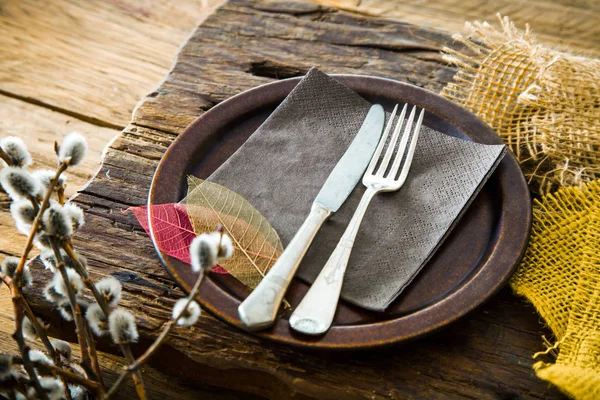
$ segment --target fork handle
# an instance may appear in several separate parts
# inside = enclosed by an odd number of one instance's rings
[[[375,189],[367,188],[350,222],[332,254],[309,290],[291,316],[289,322],[293,330],[309,335],[320,335],[325,333],[330,327],[333,320],[341,292],[344,276],[355,240],[361,223],[370,202],[377,193]]]
[[[238,307],[238,313],[241,321],[248,329],[254,331],[268,328],[274,323],[279,306],[290,283],[299,265],[320,227],[331,214],[331,210],[325,208],[317,203],[313,203],[310,213],[302,225],[283,252],[260,283]]]

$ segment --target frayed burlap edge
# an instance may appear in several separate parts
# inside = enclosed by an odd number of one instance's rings
[[[534,306],[556,336],[555,345],[547,344],[548,350],[533,355],[536,361],[554,354],[554,362],[537,361],[533,367],[539,377],[552,383],[565,393],[577,399],[600,399],[600,256],[598,252],[600,241],[600,179],[580,187],[563,188],[534,202],[534,218],[529,247],[517,272],[511,280],[510,285],[517,294],[525,296]]]
[[[466,48],[460,51],[444,48],[445,60],[461,68],[452,81],[441,94],[478,115],[498,133],[510,147],[520,162],[534,192],[547,193],[559,187],[575,185],[579,186],[600,177],[600,67],[600,61],[579,57],[549,49],[536,43],[528,26],[525,31],[518,30],[508,19],[499,17],[502,30],[497,30],[487,23],[476,22],[467,24],[468,36],[456,34],[452,37]]]

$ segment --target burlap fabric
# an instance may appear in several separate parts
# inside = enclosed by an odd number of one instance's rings
[[[468,24],[473,40],[457,35],[456,39],[469,48],[469,55],[447,49],[447,59],[461,67],[453,83],[443,90],[443,95],[471,110],[492,126],[511,148],[521,163],[534,192],[549,193],[559,187],[573,185],[544,196],[534,202],[534,217],[532,234],[526,255],[511,283],[513,290],[529,299],[555,335],[555,345],[548,343],[548,349],[534,355],[534,368],[538,376],[555,384],[568,395],[578,399],[600,399],[600,230],[599,220],[600,192],[600,173],[600,61],[577,57],[552,50],[536,44],[528,29],[524,32],[517,30],[506,18],[501,20],[502,30],[498,31],[485,23]]]
[[[600,241],[600,181],[595,181],[581,188],[571,187],[562,189],[535,202],[534,211],[534,223],[530,245],[521,266],[510,283],[516,293],[527,297],[534,305],[556,336],[556,343],[545,352],[538,353],[534,358],[539,359],[545,353],[558,349],[558,356],[554,362],[537,361],[533,366],[539,376],[553,383],[567,393],[578,399],[600,399],[600,256],[598,252]]]
[[[503,30],[499,31],[484,23],[467,24],[474,40],[455,34],[455,39],[468,47],[471,51],[459,52],[446,48],[446,60],[462,67],[452,83],[445,88],[442,94],[469,109],[474,111],[500,135],[511,148],[521,163],[525,174],[529,179],[535,192],[547,193],[562,186],[580,185],[600,177],[600,60],[578,57],[546,48],[536,43],[528,28],[524,32],[517,29],[506,18],[501,20]]]

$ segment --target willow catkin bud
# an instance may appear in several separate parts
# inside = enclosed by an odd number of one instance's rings
[[[61,238],[65,238],[71,236],[73,232],[73,225],[71,219],[65,209],[59,204],[52,204],[45,211],[42,217],[42,223],[44,231],[49,235]]]
[[[208,234],[201,234],[195,238],[194,238],[189,247],[192,270],[195,272],[202,270],[208,270],[216,264],[217,260],[219,241],[218,232]]]
[[[88,391],[83,387],[79,385],[77,385],[69,384],[68,387],[70,394],[72,400],[87,400],[88,398]]]
[[[44,291],[44,296],[48,302],[49,302],[56,305],[60,304],[62,301],[66,300],[66,297],[57,292],[55,288],[54,283],[55,282],[51,281],[45,286],[43,293]]]
[[[50,341],[55,350],[64,358],[69,361],[71,360],[72,356],[72,350],[70,344],[65,341],[57,339],[51,339]]]
[[[98,281],[95,285],[98,291],[104,298],[107,304],[111,306],[116,306],[121,298],[121,284],[117,279],[112,276],[108,276]]]
[[[39,231],[35,234],[34,239],[34,244],[38,249],[42,251],[51,249],[51,237],[43,231]]]
[[[4,138],[0,140],[0,146],[6,155],[8,159],[7,161],[8,165],[18,167],[24,167],[30,165],[32,161],[30,154],[25,144],[22,139],[13,136],[9,136]]]
[[[46,169],[39,169],[32,172],[31,173],[32,176],[37,179],[46,190],[50,188],[50,183],[53,178],[57,172],[52,170]],[[63,187],[65,185],[67,177],[64,173],[59,176],[55,186]]]
[[[28,317],[24,317],[22,323],[22,328],[23,336],[27,339],[31,341],[36,341],[39,337],[39,335],[35,327]],[[46,327],[45,326],[44,322],[43,322],[38,316],[37,321],[42,328]]]
[[[76,132],[72,132],[66,136],[60,146],[58,156],[60,161],[72,166],[80,164],[85,156],[87,149],[87,143],[84,137],[80,134]]]
[[[26,236],[28,236],[30,235],[32,226],[31,225],[22,223],[18,221],[17,220],[15,226],[17,230],[17,231]]]
[[[64,386],[63,382],[59,379],[54,377],[43,377],[39,379],[39,381],[42,388],[46,393],[49,400],[60,400],[64,398]],[[34,388],[30,388],[28,395],[31,396],[27,398],[37,398],[36,393]]]
[[[20,262],[20,259],[16,257],[6,257],[3,261],[0,268],[0,276],[5,277],[9,277],[13,280],[17,268]],[[25,265],[23,270],[22,279],[22,286],[29,286],[32,280],[30,271],[29,266]]]
[[[32,362],[38,362],[45,363],[50,365],[54,364],[46,354],[39,350],[29,350],[29,357]]]
[[[70,286],[71,289],[75,295],[78,295],[80,291],[83,287],[83,282],[80,275],[72,268],[66,268],[66,271]],[[56,292],[68,298],[68,287],[61,274],[57,272],[54,276],[53,281]]]
[[[57,261],[54,252],[51,250],[47,249],[43,251],[42,251],[40,255],[40,258],[45,267],[45,269],[49,270],[54,273],[58,272],[57,271]]]
[[[70,302],[67,298],[65,298],[57,303],[57,308],[61,316],[67,321],[73,321],[75,317]],[[82,298],[77,298],[76,301],[83,316],[89,307],[90,303],[86,300]]]
[[[83,210],[79,207],[69,202],[63,206],[63,208],[71,220],[72,224],[74,230],[78,230],[84,223],[84,214]]]
[[[137,330],[134,316],[128,311],[122,308],[118,308],[111,312],[109,319],[109,328],[113,341],[118,344],[123,344],[137,342],[139,336]]]
[[[231,239],[228,234],[223,234],[220,241],[220,245],[218,249],[217,258],[218,262],[226,260],[232,257],[234,251],[234,247]]]
[[[88,307],[87,312],[84,314],[93,332],[98,336],[102,336],[108,332],[108,319],[106,315],[103,311],[99,304],[95,303]]]
[[[71,258],[62,248],[60,251],[62,256],[65,267],[70,268],[77,270],[80,268],[87,269],[87,259],[76,251],[74,252],[77,260]],[[40,253],[40,258],[46,269],[54,273],[57,271],[57,261],[53,250],[45,249]]]
[[[177,320],[177,324],[183,326],[190,326],[195,324],[198,320],[201,313],[201,309],[197,302],[191,301],[187,307],[185,307],[189,299],[187,298],[182,298],[176,302],[173,308],[172,315],[172,319]]]
[[[0,183],[9,196],[14,200],[22,198],[37,197],[40,191],[41,186],[37,179],[33,178],[28,172],[23,169],[16,167],[6,167],[0,171]]]
[[[10,209],[11,215],[17,224],[21,224],[31,226],[37,214],[33,206],[29,200],[23,199],[17,199],[12,202]]]

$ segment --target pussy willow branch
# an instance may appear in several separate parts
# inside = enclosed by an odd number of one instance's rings
[[[32,363],[34,367],[44,372],[58,375],[64,377],[68,381],[72,383],[78,384],[87,388],[93,393],[100,397],[104,395],[104,389],[99,383],[92,381],[70,371],[53,365],[38,361]],[[22,357],[12,356],[12,360],[13,364],[23,364],[24,361]]]
[[[44,212],[49,204],[49,200],[53,191],[53,189],[61,174],[68,168],[68,164],[61,163],[56,172],[54,177],[50,180],[49,187],[40,205],[40,208],[34,220],[22,254],[17,268],[14,275],[16,281],[21,283],[24,267],[30,252],[33,246],[33,240],[38,229]]]
[[[75,253],[70,238],[61,241],[60,245],[65,251],[69,257],[73,260],[76,272],[83,277],[83,281],[86,286],[91,292],[105,314],[108,316],[110,312],[108,306],[92,281],[89,277],[89,274]],[[94,339],[88,324],[84,321],[86,330],[85,331],[86,339],[89,345],[89,351],[92,364],[99,381],[103,384],[103,380],[100,368]]]
[[[22,325],[25,313],[27,313],[29,319],[35,328],[38,335],[42,340],[52,358],[56,359],[57,355],[47,337],[45,333],[45,330],[37,320],[22,293],[22,278],[26,261],[33,246],[33,240],[39,227],[43,212],[48,206],[52,191],[50,188],[46,193],[39,207],[38,212],[34,220],[23,251],[10,286],[15,318],[15,331],[12,338],[17,342],[24,361],[24,367],[29,376],[33,386],[38,396],[42,400],[48,400],[48,396],[41,386],[29,358],[29,347],[27,346],[23,336]],[[67,164],[61,163],[50,183],[51,188],[60,176],[67,168]],[[6,155],[3,151],[0,155],[6,161]]]
[[[173,328],[186,311],[190,303],[194,300],[197,295],[204,276],[204,269],[200,268],[200,273],[192,289],[189,294],[188,299],[178,316],[167,323],[160,334],[142,356],[141,356],[133,363],[128,366],[126,371],[121,374],[107,393],[105,400],[110,399],[117,391],[119,387],[127,376],[133,371],[137,370],[140,366],[149,360],[149,359],[164,341]],[[223,226],[219,224],[217,231],[220,232],[222,241],[223,233]],[[220,240],[218,247],[220,248],[221,244]]]
[[[21,375],[13,375],[13,378],[17,386],[17,388],[9,393],[16,399],[16,395],[15,391],[21,393],[26,399],[27,391],[27,384],[30,384],[30,381],[28,379]]]
[[[170,321],[166,324],[161,333],[142,355],[136,360],[126,367],[127,368],[119,377],[107,393],[104,399],[105,400],[111,399],[113,395],[115,395],[125,378],[133,371],[140,368],[143,364],[147,362],[153,354],[160,346],[187,309],[189,305],[195,298],[198,292],[204,276],[202,268],[200,274],[194,286],[190,292],[188,299],[185,306],[177,317],[177,318]]]
[[[83,265],[78,258],[74,250],[70,240],[67,240],[62,243],[63,248],[67,254],[74,262],[77,272],[84,277],[84,284],[88,287],[107,318],[110,316],[111,310],[104,297],[100,294]],[[143,381],[141,371],[136,368],[133,372],[136,389],[141,399],[146,399],[145,390],[143,386]],[[132,360],[127,360],[128,363],[133,363],[134,361],[129,344],[123,344],[120,346],[123,353],[126,358],[131,354]]]
[[[21,295],[13,296],[13,305],[15,301],[34,326],[35,330],[46,349],[50,357],[57,362],[61,362],[45,331],[44,327],[38,321],[25,298]],[[9,277],[4,277],[2,280],[8,287],[12,294],[16,291],[14,280]]]
[[[95,341],[92,332],[88,323],[85,323],[85,336],[90,349],[90,355],[92,363],[92,366],[98,379],[98,382],[104,387],[104,383],[100,367]]]
[[[43,388],[42,388],[29,356],[29,348],[24,339],[22,329],[22,324],[24,316],[23,310],[19,307],[17,303],[13,303],[15,318],[16,330],[12,336],[17,343],[23,359],[23,365],[38,396],[42,400],[49,400],[48,396]]]
[[[15,271],[14,277],[10,286],[13,304],[17,307],[22,308],[33,325],[38,335],[42,341],[51,358],[57,360],[57,355],[45,332],[45,329],[40,325],[32,311],[22,292],[22,278],[25,264],[28,258],[33,245],[33,240],[39,228],[43,213],[48,206],[52,192],[52,188],[58,180],[61,174],[68,168],[67,164],[61,163],[56,171],[55,176],[51,179],[49,187],[38,209],[38,211],[33,223],[18,265]],[[36,202],[32,200],[32,206],[37,207]],[[4,157],[7,156],[3,153]]]
[[[79,305],[77,304],[76,297],[70,282],[68,276],[62,255],[59,247],[55,238],[50,238],[50,243],[57,261],[57,267],[65,285],[75,324],[75,330],[80,347],[81,359],[80,363],[88,375],[94,378],[94,380],[98,380],[94,370],[93,370],[87,341],[84,334],[85,330],[84,323]]]
[[[135,368],[134,370],[133,381],[134,379],[135,388],[139,398],[142,400],[148,399],[147,398],[144,385],[141,374],[138,373],[139,369]],[[135,358],[132,353],[129,344],[121,344],[120,346],[125,356],[126,360],[128,364],[132,364],[135,362]]]
[[[91,291],[93,296],[101,308],[104,313],[107,317],[110,315],[111,311],[109,306],[106,302],[105,298],[100,293],[96,287],[93,281],[89,278],[89,274],[79,259],[77,255],[74,250],[71,240],[67,239],[60,244],[70,258],[74,261],[75,271],[84,278],[83,281],[86,287]]]

